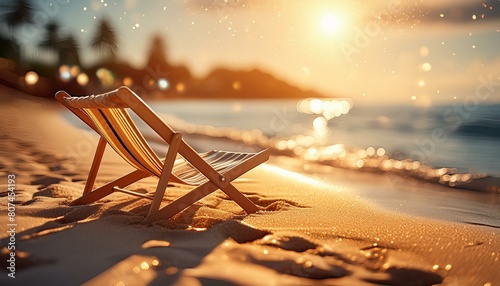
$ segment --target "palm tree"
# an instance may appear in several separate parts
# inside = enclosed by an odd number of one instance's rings
[[[70,35],[70,36],[64,38],[59,42],[60,62],[66,64],[72,65],[74,64],[78,65],[80,64],[79,57],[79,48],[77,42],[74,37]]]
[[[34,14],[34,10],[32,6],[28,0],[14,0],[1,6],[3,12],[2,15],[2,21],[7,25],[13,35],[13,30],[20,26],[24,24],[29,24],[33,23]]]
[[[157,35],[153,37],[153,38],[149,56],[147,63],[147,66],[153,69],[158,69],[163,71],[167,70],[169,66],[167,58],[165,45],[162,37],[158,35]]]
[[[60,40],[59,37],[59,31],[60,27],[58,23],[54,21],[51,21],[45,26],[46,34],[44,39],[39,43],[39,47],[45,49],[56,51]]]
[[[54,21],[50,21],[45,27],[46,33],[44,39],[40,42],[38,46],[42,49],[48,50],[54,53],[54,54],[57,58],[57,59],[58,64],[60,59],[60,55],[58,52],[61,42],[59,35],[59,31],[60,27],[58,23]]]
[[[2,34],[0,34],[0,57],[1,57],[17,61],[18,57],[19,45],[9,37]]]
[[[62,38],[59,35],[60,26],[57,22],[51,21],[45,26],[46,34],[44,39],[39,43],[39,47],[53,52],[57,58],[57,62],[58,66],[62,64],[79,64],[79,48],[77,42],[74,37],[70,35],[70,36]]]
[[[101,51],[101,53],[105,53],[107,56],[107,60],[111,62],[115,62],[116,51],[118,46],[117,43],[117,37],[114,30],[111,25],[110,22],[103,18],[100,23],[97,31],[91,43],[92,47],[97,49]]]
[[[10,33],[10,40],[11,48],[9,49],[3,46],[2,50],[9,50],[14,51],[14,55],[13,59],[18,60],[20,59],[20,47],[18,43],[14,37],[14,31],[24,24],[32,24],[33,22],[35,11],[34,9],[28,0],[12,0],[0,5],[0,11],[2,11],[0,17],[1,21],[5,24]]]

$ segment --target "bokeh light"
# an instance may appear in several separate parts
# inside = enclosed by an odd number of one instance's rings
[[[128,87],[131,87],[133,83],[133,82],[132,78],[128,77],[125,77],[123,80],[123,84]]]
[[[177,83],[176,87],[176,91],[180,93],[184,92],[185,90],[185,84],[183,83]]]
[[[309,98],[300,101],[297,105],[297,109],[300,113],[309,114],[320,114],[328,120],[348,113],[352,107],[351,102],[346,99],[327,99]]]
[[[105,68],[101,68],[96,71],[96,75],[100,82],[102,86],[107,88],[113,86],[114,84],[115,78],[113,73],[109,70]]]
[[[160,90],[164,90],[168,89],[170,85],[168,80],[164,78],[160,78],[157,83]]]
[[[422,64],[421,66],[421,70],[425,72],[427,72],[431,70],[432,68],[431,64],[426,62],[427,63]]]
[[[25,80],[26,84],[30,85],[34,85],[38,82],[39,78],[39,76],[36,72],[32,71],[30,71],[25,74]]]
[[[328,121],[340,116],[348,113],[352,109],[352,104],[350,100],[346,99],[332,99],[308,98],[298,102],[296,108],[298,112],[305,114],[309,114],[322,115],[314,119],[313,123],[313,127],[317,135],[325,135],[327,129]]]
[[[235,90],[240,90],[241,88],[241,82],[239,81],[234,81],[232,84],[232,88]]]
[[[315,129],[321,129],[326,127],[327,126],[327,122],[325,118],[321,117],[314,118],[313,125]]]
[[[71,80],[72,77],[70,67],[66,65],[61,65],[59,68],[59,77],[63,82],[67,82]]]
[[[76,78],[77,81],[79,85],[83,86],[87,85],[89,81],[89,77],[88,76],[86,73],[80,73]]]
[[[428,47],[424,46],[422,46],[419,51],[420,55],[423,57],[427,57],[429,55],[429,51]]]
[[[78,76],[80,72],[80,68],[78,66],[74,65],[73,67],[72,65],[69,71],[70,71],[71,78],[74,78]]]

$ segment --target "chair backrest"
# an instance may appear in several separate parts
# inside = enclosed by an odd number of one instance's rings
[[[130,115],[127,109],[132,107],[129,103],[144,104],[140,98],[128,89],[127,93],[137,97],[130,102],[124,102],[119,98],[118,91],[123,88],[105,94],[80,97],[72,97],[64,92],[59,92],[55,97],[73,112],[104,138],[111,147],[125,160],[131,165],[139,169],[160,177],[163,164],[159,158],[147,142],[137,127]]]
[[[174,134],[178,134],[155,113],[140,97],[127,87],[121,87],[113,91],[104,94],[81,97],[72,97],[64,91],[56,92],[56,98],[88,125],[97,132],[128,162],[134,167],[160,177],[163,164],[138,130],[126,109],[130,109],[137,115],[163,139],[166,143],[171,144]],[[206,161],[201,158],[197,152],[182,139],[178,147],[177,153],[183,157],[190,165],[196,169],[212,182],[221,181],[221,176]],[[183,182],[176,175],[170,174],[172,181],[177,182]]]

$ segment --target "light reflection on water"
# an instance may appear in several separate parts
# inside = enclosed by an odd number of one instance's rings
[[[352,106],[352,101],[348,99],[307,98],[306,99],[300,100],[297,104],[297,112],[305,114],[317,115],[319,116],[315,117],[312,123],[312,127],[314,131],[314,135],[316,138],[320,137],[324,137],[328,135],[329,131],[328,126],[329,121],[335,118],[347,114],[351,110]]]

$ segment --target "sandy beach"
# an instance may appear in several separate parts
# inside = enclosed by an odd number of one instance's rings
[[[368,185],[382,187],[379,175],[336,169],[333,178],[321,181],[308,175],[293,171],[289,159],[274,157],[235,181],[235,185],[262,209],[257,214],[247,215],[219,190],[172,218],[149,225],[140,224],[148,210],[148,201],[132,198],[123,194],[114,194],[92,205],[69,206],[70,201],[81,195],[97,142],[97,136],[72,126],[61,115],[63,108],[53,100],[35,98],[0,86],[0,156],[1,192],[0,200],[1,258],[0,285],[57,285],[376,285],[500,285],[500,233],[499,228],[433,219],[388,210],[372,204],[353,189]],[[102,184],[129,171],[130,167],[109,149],[106,153],[96,184]],[[156,178],[148,178],[132,185],[130,189],[152,193],[157,183]],[[167,199],[179,197],[189,187],[173,184],[168,186]],[[415,185],[400,178],[396,188],[439,188],[431,185]],[[195,147],[201,143],[186,140]],[[8,193],[15,188],[15,198]],[[232,146],[217,146],[224,150]]]

